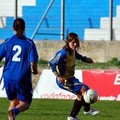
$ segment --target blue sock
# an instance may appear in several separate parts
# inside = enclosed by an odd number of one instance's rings
[[[20,112],[18,108],[13,108],[13,113],[14,111],[15,115],[19,114],[19,112]]]

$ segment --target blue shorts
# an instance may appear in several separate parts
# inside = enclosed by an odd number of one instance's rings
[[[5,85],[6,95],[7,93],[7,98],[10,100],[12,100],[16,98],[21,101],[29,103],[31,103],[32,99],[32,91],[33,93],[32,89],[32,85],[33,84],[29,85],[24,86],[24,87],[16,83],[10,81],[6,84],[8,85]]]
[[[80,91],[83,85],[87,91],[89,88],[88,86],[80,82],[77,78],[73,77],[69,79],[68,79],[66,83],[63,84],[58,81],[58,79],[56,79],[56,82],[59,87],[66,90],[75,94],[81,94]]]

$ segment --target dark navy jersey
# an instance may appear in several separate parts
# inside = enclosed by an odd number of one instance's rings
[[[23,82],[25,83],[28,79],[28,81],[31,80],[31,70],[30,63],[33,62],[37,62],[38,60],[38,56],[35,44],[34,43],[31,39],[26,38],[24,35],[19,38],[15,35],[10,38],[5,40],[4,42],[0,44],[0,62],[4,57],[5,59],[5,63],[3,73],[4,80],[6,81],[10,80],[8,81],[19,82],[17,83],[25,81]]]
[[[70,53],[65,49],[64,48],[62,49],[56,53],[54,57],[49,63],[50,66],[53,72],[56,73],[56,72],[58,73],[65,78],[68,79],[74,76],[75,68],[75,59],[76,59],[86,62],[87,58],[87,57],[81,55],[75,51],[72,53]]]

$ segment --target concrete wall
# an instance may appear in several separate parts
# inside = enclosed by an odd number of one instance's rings
[[[79,43],[81,44],[81,48],[78,52],[85,56],[91,57],[95,62],[105,62],[113,58],[114,57],[120,58],[120,41],[83,41]],[[55,52],[56,52],[60,49],[65,45],[65,42],[63,41],[35,41],[37,48],[40,58],[47,60],[49,60],[54,56]]]

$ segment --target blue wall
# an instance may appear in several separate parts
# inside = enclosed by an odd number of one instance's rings
[[[109,0],[66,0],[65,3],[65,37],[68,32],[74,32],[78,33],[80,38],[83,40],[84,36],[84,29],[87,28],[99,28],[100,22],[100,18],[103,17],[108,17],[109,15]],[[31,37],[35,29],[43,15],[45,11],[50,0],[40,1],[42,0],[36,0],[36,6],[28,7],[23,7],[23,16],[21,16],[25,19],[26,23],[26,36]],[[46,17],[46,18],[43,22],[38,32],[41,33],[49,33],[60,34],[60,8],[61,4],[60,1],[56,0],[54,0],[54,2]],[[14,18],[11,17],[10,19],[8,16],[7,21],[7,26],[4,28],[0,29],[0,39],[4,39],[11,36],[13,34],[12,27],[12,23],[14,19]],[[34,39],[37,40],[60,40],[60,35],[44,35],[38,34],[40,35],[36,35]],[[120,5],[120,1],[119,0],[115,0],[113,6],[113,16],[117,15],[116,14],[116,5]]]

